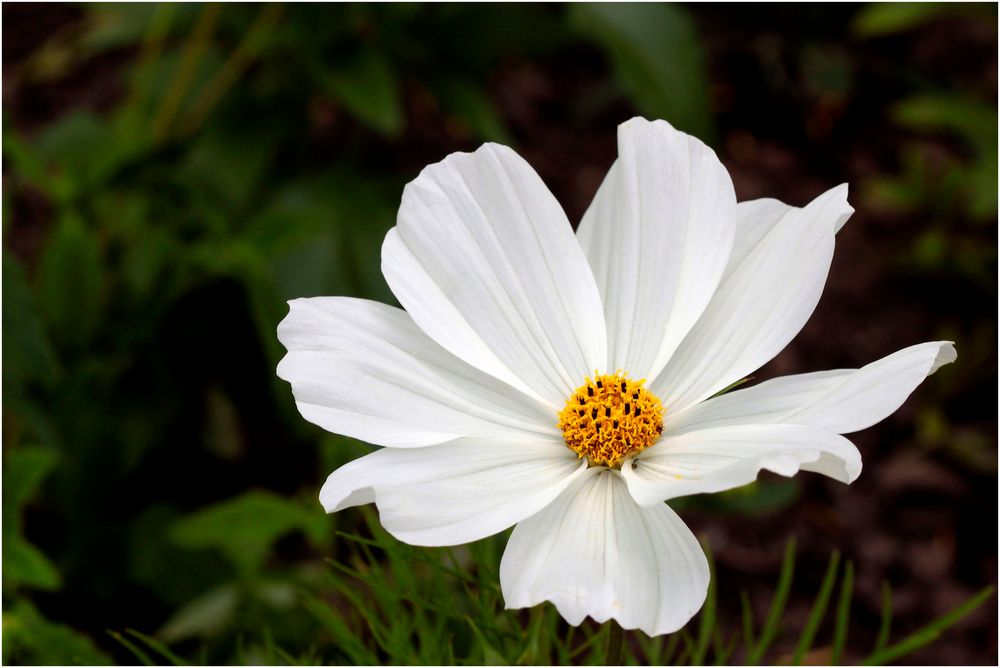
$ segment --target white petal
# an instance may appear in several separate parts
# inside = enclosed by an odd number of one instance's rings
[[[714,428],[672,436],[664,436],[658,443],[639,454],[621,469],[633,497],[640,505],[657,504],[663,500],[693,494],[717,492],[745,485],[755,480],[760,470],[766,469],[784,476],[792,476],[800,470],[814,471],[846,483],[852,482],[861,472],[861,457],[854,445],[843,437],[824,430],[796,425],[772,424]]]
[[[781,418],[809,403],[834,387],[853,372],[849,370],[833,370],[779,377],[745,389],[737,389],[707,400],[680,411],[673,411],[665,414],[663,420],[664,433],[674,435],[706,429],[747,424],[766,424],[783,422]]]
[[[619,155],[581,221],[578,236],[592,267],[603,300],[608,333],[609,359],[608,370],[623,369],[640,378],[654,378],[706,307],[722,275],[733,242],[737,204],[731,178],[713,151],[700,141],[671,127],[668,123],[635,118],[618,127]]]
[[[895,411],[926,377],[942,366],[955,360],[957,355],[951,342],[930,342],[908,347],[859,369],[829,371],[780,377],[746,389],[738,390],[714,398],[678,413],[664,415],[664,432],[673,435],[699,430],[743,424],[786,423],[816,427],[843,434],[864,429],[882,420]]]
[[[847,187],[842,185],[820,196],[803,209],[790,208],[751,249],[736,248],[741,256],[729,267],[708,307],[651,386],[668,411],[679,411],[707,398],[760,367],[781,351],[798,332],[812,313],[822,292],[833,254],[835,230],[852,210],[846,201]]]
[[[738,202],[736,209],[736,231],[733,246],[725,276],[741,264],[743,260],[784,217],[802,209],[785,204],[777,199],[767,198]],[[841,212],[834,222],[834,233],[839,232],[854,211],[849,207]]]
[[[325,429],[381,445],[404,447],[429,445],[467,436],[490,434],[539,435],[558,435],[555,418],[548,407],[456,358],[427,337],[402,310],[368,300],[328,297],[290,301],[290,313],[278,326],[278,337],[289,351],[278,366],[278,376],[290,382],[302,416]]]
[[[606,335],[599,295],[588,263],[560,206],[531,167],[510,148],[488,143],[472,154],[457,153],[426,169],[405,189],[396,227],[387,235],[383,250],[383,272],[396,297],[426,333],[448,350],[478,368],[560,408],[569,394],[606,361]]]
[[[329,476],[320,493],[320,499],[328,513],[375,500],[382,525],[398,539],[411,544],[439,546],[466,543],[494,534],[537,512],[550,503],[588,467],[560,441],[508,441],[492,439],[463,439],[455,442],[415,449],[382,449],[344,465]]]
[[[618,472],[593,468],[547,508],[516,526],[501,560],[500,581],[507,608],[531,607],[550,600],[569,624],[579,625],[587,615],[601,623],[613,618],[625,629],[640,629],[650,636],[673,632],[682,627],[700,608],[706,596],[709,579],[708,563],[698,542],[678,516],[665,504],[641,508],[632,500]]]

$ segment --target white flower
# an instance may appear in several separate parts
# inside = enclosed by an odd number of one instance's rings
[[[664,122],[633,119],[618,128],[619,155],[575,234],[562,209],[532,168],[511,149],[493,143],[429,166],[405,188],[396,226],[387,234],[382,251],[382,272],[404,310],[365,300],[331,297],[294,300],[277,333],[289,352],[278,366],[304,418],[330,431],[386,447],[333,471],[319,495],[328,513],[374,501],[385,529],[407,544],[442,546],[470,542],[515,526],[501,563],[500,580],[507,608],[552,602],[571,625],[589,616],[653,635],[677,631],[704,602],[710,574],[696,537],[663,501],[684,495],[720,491],[753,482],[761,468],[788,476],[807,469],[850,484],[861,471],[861,454],[842,434],[866,428],[894,412],[925,377],[957,356],[950,342],[917,344],[856,370],[839,370],[784,377],[710,398],[771,360],[804,325],[820,297],[833,254],[835,234],[853,212],[842,184],[799,209],[768,198],[736,204],[732,181],[712,150]]]

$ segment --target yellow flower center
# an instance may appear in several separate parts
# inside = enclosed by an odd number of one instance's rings
[[[632,381],[620,372],[612,375],[597,375],[578,388],[568,400],[559,415],[559,426],[563,433],[566,444],[582,458],[586,456],[591,464],[618,468],[625,459],[654,443],[663,430],[663,408],[659,398],[644,388],[644,380]]]

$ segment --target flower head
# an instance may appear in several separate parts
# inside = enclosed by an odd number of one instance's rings
[[[948,341],[914,345],[864,367],[783,377],[715,396],[777,355],[804,325],[820,297],[833,254],[835,235],[851,214],[846,185],[831,189],[801,209],[770,199],[737,203],[730,177],[711,149],[662,121],[631,120],[619,127],[619,154],[575,233],[561,208],[531,167],[509,148],[489,143],[472,154],[457,153],[425,169],[404,191],[396,226],[387,234],[382,251],[382,273],[405,311],[370,301],[332,297],[294,300],[277,333],[288,351],[277,372],[290,382],[302,416],[325,429],[385,447],[333,471],[319,496],[328,512],[374,501],[384,527],[400,540],[417,545],[450,545],[473,541],[515,526],[501,563],[500,582],[509,609],[552,601],[566,620],[577,625],[587,616],[653,635],[676,631],[701,607],[710,573],[698,541],[664,500],[745,485],[765,469],[787,476],[806,469],[850,484],[861,472],[861,454],[842,434],[864,429],[891,414],[928,374],[957,357]]]

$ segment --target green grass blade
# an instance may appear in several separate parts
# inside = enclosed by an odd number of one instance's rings
[[[689,632],[683,629],[677,634],[683,643],[683,648],[681,652],[673,663],[673,665],[690,665],[689,657],[692,655],[694,647],[694,641]]]
[[[116,641],[123,646],[137,658],[143,665],[150,666],[158,665],[157,662],[153,661],[143,650],[119,633],[115,631],[108,630],[107,633]]]
[[[852,561],[847,561],[838,600],[831,655],[831,665],[839,665],[847,637],[849,625],[850,609],[853,587],[853,565]]]
[[[876,654],[883,650],[888,644],[891,631],[892,609],[892,598],[891,587],[887,581],[882,581],[882,604],[880,626],[879,632],[873,650],[873,654]]]
[[[742,590],[740,596],[741,602],[742,632],[745,648],[745,654],[748,660],[755,644],[754,621],[752,607],[750,601],[748,591]]]
[[[655,665],[654,657],[661,642],[663,636],[653,637],[646,636],[645,633],[636,633],[635,638],[640,648],[640,653],[635,657],[640,665]]]
[[[582,655],[586,651],[595,645],[595,643],[600,645],[599,640],[606,642],[605,637],[607,632],[605,628],[602,627],[600,631],[591,635],[578,647],[570,653],[570,658],[575,659]]]
[[[902,640],[880,651],[873,654],[863,661],[863,665],[882,665],[893,661],[921,648],[940,637],[941,633],[958,622],[976,609],[992,596],[995,591],[995,587],[991,585],[980,592],[955,609],[933,621]]]
[[[372,581],[367,581],[356,572],[345,565],[330,561],[333,566],[356,580],[364,581],[372,589],[367,597],[356,591],[356,584],[337,578],[331,578],[330,582],[333,586],[351,605],[365,623],[370,632],[372,637],[382,650],[387,652],[391,649],[389,639],[384,631],[384,626],[379,616],[376,608],[370,607],[371,594],[377,592],[375,587],[371,587]]]
[[[794,572],[795,550],[795,541],[792,537],[788,542],[782,564],[778,583],[769,612],[762,630],[761,636],[747,660],[749,665],[758,665],[778,633],[780,622],[791,586]]]
[[[606,647],[604,664],[609,666],[616,665],[622,665],[624,638],[625,631],[613,618],[606,623],[609,629],[609,638]]]
[[[672,664],[674,655],[677,649],[680,639],[679,633],[674,633],[669,636],[664,647],[661,644],[661,652],[659,653],[658,660],[651,665],[668,665]]]
[[[710,575],[709,586],[704,607],[702,609],[697,638],[691,659],[692,665],[703,665],[715,627],[716,617],[716,576],[714,560],[710,550],[707,545],[703,545],[709,565]]]
[[[359,638],[359,634],[348,627],[342,616],[333,610],[327,602],[313,595],[306,595],[303,599],[303,606],[326,630],[330,635],[334,646],[354,665],[369,665],[377,662],[377,656],[368,649]],[[338,660],[330,663],[339,663]]]
[[[740,632],[736,629],[730,634],[730,638],[728,642],[724,641],[722,631],[717,628],[715,633],[714,654],[714,665],[718,666],[727,665],[740,640]]]
[[[178,666],[184,666],[189,664],[169,649],[166,644],[134,629],[125,629],[127,634],[140,641],[150,648],[158,653],[166,659],[173,665]]]
[[[815,602],[795,650],[792,661],[792,665],[801,665],[803,659],[811,647],[817,632],[826,612],[831,594],[837,579],[840,555],[838,550],[831,555],[830,561]]]
[[[546,605],[546,614],[551,620],[549,627],[549,642],[555,649],[557,654],[555,663],[559,665],[566,665],[570,663],[569,657],[570,651],[572,634],[560,634],[561,620],[557,615],[553,616],[550,612],[550,608]],[[571,632],[574,627],[570,627]]]
[[[515,665],[537,665],[546,663],[542,655],[542,628],[544,621],[544,609],[539,605],[530,610],[528,626],[522,633],[526,639],[523,650],[514,662]]]
[[[272,650],[275,657],[277,657],[283,665],[294,666],[306,665],[305,661],[292,655],[291,653],[284,649],[275,645]]]

